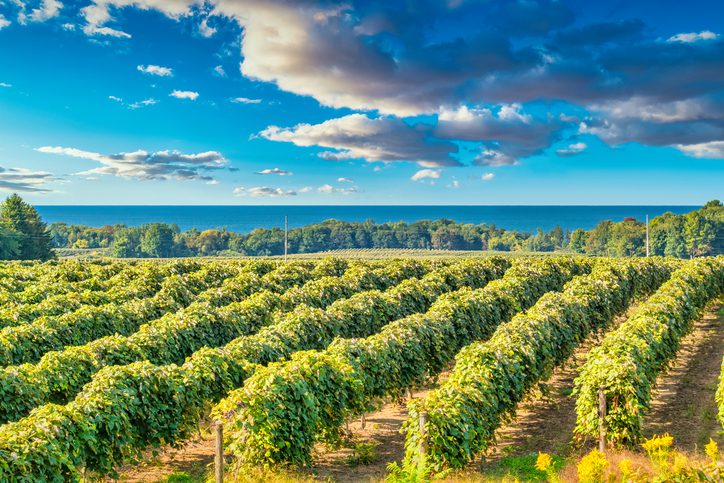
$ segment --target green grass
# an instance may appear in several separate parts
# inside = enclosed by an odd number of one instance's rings
[[[546,473],[535,468],[536,461],[538,456],[536,452],[521,456],[511,456],[505,457],[500,460],[487,469],[484,476],[486,481],[509,481],[516,480],[521,481],[542,482],[546,481]],[[558,456],[553,456],[553,468],[557,471],[561,470],[565,464],[565,460]]]

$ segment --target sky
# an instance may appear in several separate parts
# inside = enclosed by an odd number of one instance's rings
[[[719,0],[635,0],[627,1],[499,0],[337,1],[327,0],[0,0],[0,195],[16,192],[36,204],[332,204],[636,204],[695,205],[724,196],[724,2]]]

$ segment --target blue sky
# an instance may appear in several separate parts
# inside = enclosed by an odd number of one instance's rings
[[[446,0],[409,2],[305,0],[219,0],[201,3],[189,0],[0,0],[0,191],[17,192],[37,204],[698,204],[724,195],[724,3],[694,0],[594,2],[542,0]]]

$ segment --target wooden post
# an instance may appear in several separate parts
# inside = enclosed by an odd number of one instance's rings
[[[412,392],[410,388],[408,387],[406,390],[406,394],[408,402],[412,400],[413,398]]]
[[[361,428],[364,429],[365,429],[366,425],[366,416],[364,412],[361,416]]]
[[[425,461],[427,452],[427,436],[426,432],[427,412],[420,412],[419,415],[420,442],[419,447],[419,458],[421,463]]]
[[[605,419],[607,412],[607,407],[605,391],[605,386],[600,386],[598,393],[598,408],[599,430],[599,451],[605,452],[606,448],[606,434]]]
[[[223,483],[224,465],[223,433],[223,425],[221,421],[217,421],[215,427],[216,431],[215,460],[215,483]]]

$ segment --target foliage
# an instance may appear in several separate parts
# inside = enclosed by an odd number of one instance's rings
[[[173,314],[169,314],[145,324],[129,336],[113,335],[95,340],[87,344],[45,354],[38,363],[6,367],[0,374],[0,423],[15,420],[27,414],[33,408],[47,402],[66,402],[91,380],[92,376],[105,366],[147,360],[157,364],[183,363],[184,358],[201,348],[222,345],[239,336],[253,332],[274,321],[274,312],[283,306],[283,297],[278,295],[292,287],[329,273],[337,273],[338,265],[329,263],[289,262],[260,277],[257,271],[260,263],[249,263],[238,275],[225,279],[220,286],[212,286],[197,296],[195,302]],[[260,264],[266,268],[267,262]]]
[[[598,256],[640,256],[645,254],[645,226],[639,221],[628,218],[621,221],[604,220],[591,230],[577,229],[570,233],[557,227],[546,233],[540,229],[533,233],[502,229],[493,225],[457,223],[446,219],[408,223],[401,222],[376,224],[371,221],[356,223],[332,220],[289,230],[288,253],[314,253],[334,250],[379,248],[517,251],[532,251],[543,252],[562,250]],[[96,228],[58,223],[50,226],[54,246],[61,248],[111,248],[111,254],[116,257],[203,256],[226,254],[241,254],[253,256],[281,255],[284,250],[284,231],[278,228],[259,229],[243,234],[220,229],[179,231],[178,226],[156,223],[133,227],[119,225]],[[724,206],[715,199],[703,207],[686,215],[665,214],[652,219],[650,225],[651,254],[685,258],[724,253]]]
[[[221,348],[202,348],[180,366],[174,364],[159,366],[144,361],[122,366],[110,366],[102,368],[74,399],[66,406],[46,405],[33,411],[27,418],[0,426],[0,480],[18,481],[18,474],[30,481],[41,481],[66,475],[66,479],[78,479],[82,468],[87,471],[113,475],[118,464],[138,458],[147,448],[178,442],[194,432],[206,404],[238,386],[258,367],[244,356],[257,354],[256,361],[273,355],[264,344],[281,343],[292,351],[300,349],[297,344],[315,347],[338,335],[354,336],[377,326],[385,314],[380,314],[376,320],[370,320],[368,305],[355,300],[346,311],[339,313],[344,302],[353,301],[354,297],[341,300],[327,310],[301,306],[274,324],[254,335],[241,337]],[[336,282],[364,289],[368,287],[385,288],[424,273],[425,265],[415,261],[386,262],[367,272],[349,270]],[[57,437],[54,431],[41,436],[32,430],[33,425],[44,422],[36,418],[46,414],[58,421],[52,423],[68,429],[61,442],[44,440]],[[469,263],[470,268],[464,275],[470,277],[478,267],[475,263]],[[447,264],[430,264],[444,271]]]
[[[614,260],[598,262],[591,273],[572,279],[561,292],[547,293],[529,310],[514,317],[511,321],[500,326],[488,341],[470,344],[458,353],[454,369],[445,384],[422,400],[415,400],[409,405],[410,417],[405,424],[408,467],[414,468],[422,438],[426,438],[428,464],[436,471],[446,466],[460,468],[491,444],[495,431],[533,386],[537,382],[549,376],[554,368],[565,361],[587,335],[608,325],[614,317],[625,310],[633,298],[654,289],[668,277],[670,268],[659,260]],[[426,436],[421,434],[417,418],[421,412],[427,413]]]
[[[2,252],[13,256],[8,258],[28,260],[47,260],[54,257],[51,247],[50,234],[47,227],[34,207],[27,203],[17,194],[12,194],[0,206],[0,224],[4,229],[2,234],[4,239],[0,241],[3,246]],[[17,249],[13,250],[13,243],[9,238],[17,238]]]
[[[652,389],[658,375],[675,357],[682,337],[691,329],[693,322],[699,318],[707,303],[724,291],[724,257],[693,260],[675,272],[665,284],[636,310],[635,314],[604,338],[603,342],[592,350],[576,381],[577,405],[577,422],[576,431],[579,436],[596,435],[599,427],[598,408],[598,390],[603,386],[607,404],[607,414],[604,422],[608,440],[615,445],[631,445],[636,443],[641,435],[641,418],[649,406]]]
[[[418,313],[398,320],[384,327],[380,332],[363,339],[336,340],[325,352],[297,352],[289,361],[271,365],[256,372],[241,389],[235,391],[219,405],[219,413],[227,413],[230,408],[240,408],[232,415],[227,431],[231,451],[245,463],[270,465],[281,462],[310,464],[312,444],[317,440],[337,442],[346,417],[366,411],[374,399],[390,394],[396,395],[412,385],[440,372],[461,347],[472,341],[487,338],[499,324],[511,318],[517,311],[527,308],[546,291],[560,287],[575,274],[586,269],[587,263],[577,264],[569,258],[518,262],[500,280],[488,283],[502,274],[492,262],[462,289],[440,296],[425,314]],[[293,404],[300,399],[304,404]]]

